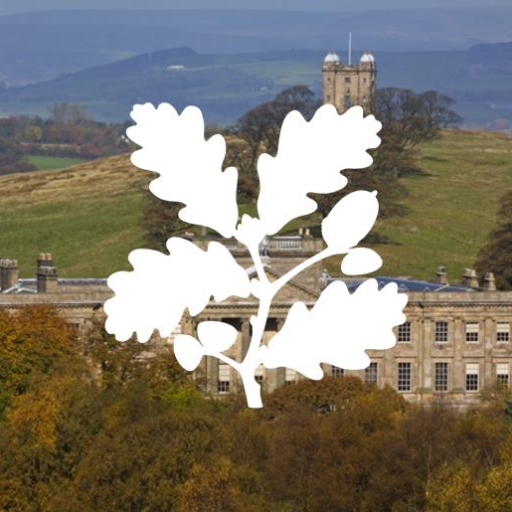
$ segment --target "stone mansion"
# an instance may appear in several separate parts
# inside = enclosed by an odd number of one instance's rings
[[[353,375],[378,386],[390,385],[411,402],[428,402],[441,399],[459,406],[476,402],[482,390],[498,386],[511,387],[512,344],[511,335],[512,313],[512,292],[495,291],[493,274],[488,274],[483,283],[479,283],[474,270],[467,269],[458,285],[449,284],[446,269],[440,267],[434,280],[430,282],[402,278],[378,277],[379,287],[393,281],[410,297],[405,310],[407,321],[396,329],[397,343],[393,349],[367,352],[372,362],[364,371],[347,371],[324,364],[324,374],[336,377]],[[102,304],[112,295],[104,279],[66,279],[60,277],[50,254],[41,254],[37,261],[36,278],[19,280],[16,260],[0,260],[0,307],[14,311],[27,305],[48,304],[55,306],[78,332],[85,332],[95,318],[104,319]],[[268,341],[281,327],[292,304],[299,299],[312,307],[325,285],[332,280],[323,271],[321,264],[317,264],[288,283],[279,293],[272,307],[263,340]],[[265,246],[264,265],[270,280],[276,279],[299,262],[321,250],[324,241],[311,237],[306,229],[295,236],[272,237]],[[251,328],[249,318],[257,312],[257,302],[249,298],[209,304],[198,320],[221,320],[235,326],[239,332],[237,341],[226,354],[241,361],[248,346]],[[237,391],[242,385],[230,367],[208,356],[194,373],[194,377],[205,390],[215,396]],[[260,368],[257,377],[266,392],[304,378],[294,371],[283,368],[268,370]],[[226,246],[250,275],[254,270],[244,247],[227,239]],[[193,319],[182,324],[183,332],[194,332],[196,324]],[[354,291],[362,279],[345,279],[348,288]],[[212,239],[205,237],[194,237],[194,242],[203,248]],[[167,340],[157,340],[153,344],[172,343],[172,337]]]
[[[440,399],[461,407],[476,402],[481,392],[499,385],[510,389],[512,354],[511,326],[512,322],[512,292],[496,292],[493,275],[488,273],[483,282],[479,282],[474,270],[469,269],[457,280],[459,284],[451,284],[445,269],[440,266],[432,282],[403,278],[377,277],[380,287],[394,280],[401,291],[408,294],[409,300],[405,310],[407,321],[396,329],[397,343],[394,348],[383,351],[367,351],[372,363],[364,371],[345,371],[341,368],[324,365],[325,374],[340,378],[344,375],[356,375],[366,382],[380,386],[389,385],[410,401],[428,403]],[[20,280],[17,261],[8,259],[0,259],[0,307],[14,311],[30,305],[48,304],[57,308],[78,333],[85,332],[95,319],[104,319],[103,304],[112,294],[104,279],[68,279],[59,277],[57,268],[50,254],[41,253],[37,261],[36,278]],[[354,104],[361,104],[366,112],[372,112],[375,93],[377,71],[375,59],[371,53],[364,53],[358,64],[343,64],[333,51],[325,57],[323,68],[324,103],[333,103],[341,113]],[[321,264],[317,264],[290,281],[277,295],[271,309],[264,336],[265,343],[282,327],[292,303],[301,301],[311,308],[331,279],[324,273]],[[211,302],[198,318],[182,321],[181,332],[193,334],[198,320],[221,320],[235,326],[238,332],[237,341],[226,354],[237,361],[242,360],[248,348],[251,334],[250,318],[257,313],[258,304],[254,298],[232,299],[222,303]],[[318,253],[323,247],[323,240],[313,238],[306,229],[295,235],[270,238],[264,248],[263,263],[270,280],[276,279],[305,259]],[[214,358],[206,357],[194,373],[194,377],[203,389],[214,396],[235,392],[242,387],[237,374],[227,365]],[[296,372],[283,368],[267,370],[260,367],[256,377],[267,392],[304,378]],[[255,268],[244,247],[230,240],[216,239],[226,245],[238,262],[251,276]],[[211,238],[194,236],[194,242],[204,249]],[[345,279],[347,285],[352,292],[360,283],[361,279]],[[172,343],[173,339],[161,340],[155,336],[154,347],[162,343]]]

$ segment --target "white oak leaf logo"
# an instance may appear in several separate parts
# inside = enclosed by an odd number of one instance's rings
[[[109,277],[108,285],[116,294],[105,303],[105,311],[108,316],[105,329],[121,341],[128,340],[135,331],[140,342],[148,341],[155,328],[159,330],[161,336],[168,337],[179,323],[186,307],[192,316],[198,315],[206,306],[212,295],[218,303],[232,296],[248,297],[250,293],[250,281],[244,269],[238,265],[230,253],[221,243],[210,242],[207,252],[202,250],[194,244],[186,240],[172,237],[166,244],[170,254],[166,255],[154,250],[141,249],[131,252],[128,259],[135,270],[128,272],[117,272]]]
[[[300,302],[295,303],[290,310],[284,326],[269,342],[266,350],[262,350],[264,366],[268,368],[286,367],[294,369],[309,378],[317,380],[324,376],[320,363],[327,363],[350,370],[359,370],[367,367],[370,361],[365,352],[366,349],[387,349],[393,347],[397,341],[392,328],[403,323],[406,318],[402,311],[407,302],[407,295],[397,293],[397,285],[392,282],[379,291],[377,281],[373,279],[369,279],[359,286],[352,295],[342,281],[334,281],[324,290],[314,307],[309,311],[305,304]]]
[[[217,134],[205,142],[204,131],[204,122],[201,110],[194,106],[187,107],[180,116],[171,105],[164,103],[157,108],[150,104],[136,105],[131,115],[137,124],[127,129],[127,137],[142,147],[132,154],[132,163],[139,168],[160,173],[160,177],[152,181],[149,188],[153,194],[163,200],[185,203],[186,207],[180,211],[179,218],[188,223],[210,227],[226,238],[233,236],[238,219],[238,209],[236,198],[238,172],[233,166],[222,172],[222,166],[226,151],[226,143],[223,137]]]
[[[318,109],[311,121],[307,122],[299,112],[294,111],[287,115],[281,128],[278,153],[275,157],[265,154],[260,156],[258,162],[258,171],[260,182],[260,194],[258,200],[258,213],[268,235],[275,234],[291,220],[315,212],[317,203],[306,195],[309,193],[330,193],[342,189],[348,180],[339,172],[346,169],[358,169],[368,167],[372,162],[372,158],[366,151],[379,145],[380,140],[376,133],[381,129],[381,124],[372,116],[363,117],[363,108],[354,107],[344,114],[340,116],[333,105],[324,105]]]
[[[188,371],[192,371],[196,369],[204,355],[221,353],[229,348],[235,343],[238,333],[234,327],[224,322],[212,321],[204,321],[199,324],[198,329],[198,335],[199,341],[192,336],[184,334],[178,335],[174,342],[174,350],[176,358],[183,368]]]
[[[376,196],[376,192],[358,191],[350,194],[341,199],[332,209],[322,223],[322,235],[329,248],[333,249],[338,253],[345,253],[351,248],[357,245],[371,230],[378,216],[379,206]]]
[[[268,251],[268,238],[293,219],[314,212],[318,204],[308,197],[308,193],[329,193],[342,189],[348,181],[340,172],[345,169],[360,169],[371,165],[372,159],[366,150],[378,147],[381,124],[372,116],[364,117],[361,107],[353,107],[341,116],[331,104],[320,107],[311,121],[307,123],[298,111],[288,114],[282,126],[277,156],[261,155],[258,164],[260,192],[257,204],[259,219],[244,215],[239,225],[236,200],[237,170],[232,168],[221,170],[226,148],[223,138],[217,135],[205,142],[203,117],[197,107],[187,107],[180,116],[173,107],[164,103],[157,108],[148,104],[134,107],[132,115],[137,124],[128,130],[128,136],[142,147],[132,157],[133,163],[143,169],[161,173],[149,188],[158,198],[185,204],[179,215],[184,221],[212,228],[226,238],[232,237],[247,248],[256,276],[251,280],[222,244],[211,242],[206,252],[186,240],[172,238],[168,242],[169,255],[147,250],[132,251],[129,258],[134,270],[113,274],[107,282],[116,295],[104,305],[107,315],[106,330],[125,342],[135,331],[140,341],[147,341],[155,328],[168,337],[179,322],[186,308],[195,317],[205,308],[212,296],[218,303],[233,295],[245,297],[252,293],[259,302],[257,313],[251,317],[251,339],[243,360],[239,361],[225,353],[237,339],[237,331],[227,323],[204,321],[197,326],[197,337],[182,333],[175,338],[174,347],[177,359],[186,370],[193,371],[204,356],[214,357],[231,367],[241,378],[249,407],[262,407],[261,386],[254,374],[261,363],[268,368],[290,367],[316,380],[322,377],[321,363],[329,363],[346,369],[363,369],[370,362],[364,350],[389,348],[396,342],[392,327],[404,322],[403,310],[408,295],[397,293],[396,285],[391,284],[379,291],[375,280],[367,280],[352,295],[341,281],[330,284],[310,311],[301,301],[293,305],[284,326],[267,345],[263,344],[265,328],[275,297],[283,287],[301,272],[326,258],[343,254],[342,271],[348,274],[368,273],[377,269],[383,262],[374,251],[356,246],[372,228],[378,213],[377,193],[360,191],[348,195],[336,205],[322,223],[322,234],[327,246],[316,254],[309,256],[275,280],[269,279],[262,257]]]

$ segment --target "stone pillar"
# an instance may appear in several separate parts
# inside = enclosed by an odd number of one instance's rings
[[[18,283],[19,277],[19,268],[17,260],[2,259],[4,260],[0,260],[0,291],[4,291],[9,289],[13,287]]]
[[[58,282],[58,271],[54,264],[50,253],[41,253],[37,261],[37,293],[53,293],[57,292]]]
[[[453,339],[454,345],[454,353],[452,375],[452,391],[456,394],[465,394],[465,362],[462,354],[465,352],[465,334],[464,323],[461,319],[456,319],[453,324],[454,335]]]
[[[396,390],[396,386],[395,371],[397,351],[395,350],[384,350],[383,353],[381,377],[381,385],[384,386],[387,384]],[[352,375],[348,372],[345,372],[346,375]]]
[[[441,285],[448,285],[448,277],[446,267],[442,266],[439,266],[437,270],[437,283]]]
[[[465,287],[475,288],[479,288],[479,284],[477,275],[475,270],[473,269],[467,268],[466,267],[464,275],[463,273],[461,284]]]
[[[286,369],[284,368],[277,368],[276,371],[276,388],[284,386],[286,382]],[[278,318],[277,321],[277,330],[278,332],[282,329],[285,322],[286,318]],[[297,381],[299,378],[298,373],[297,375]]]
[[[218,395],[218,373],[219,361],[216,357],[206,356],[206,391],[214,395]]]
[[[487,272],[484,279],[483,287],[482,287],[484,291],[496,291],[496,286],[494,273],[490,272]]]
[[[495,336],[496,325],[492,318],[487,318],[482,322],[480,322],[480,327],[482,331],[482,339],[484,355],[484,365],[481,386],[481,390],[485,387],[493,386],[495,382],[493,363],[493,344],[496,334]]]
[[[251,327],[249,318],[242,318],[241,321],[241,360],[244,359],[250,344],[251,338]]]
[[[418,382],[418,387],[421,399],[425,397],[422,395],[432,395],[434,387],[432,372],[432,354],[435,342],[434,336],[435,324],[432,319],[425,319],[421,324],[422,330],[421,339],[422,349],[419,353],[421,354],[419,363]]]

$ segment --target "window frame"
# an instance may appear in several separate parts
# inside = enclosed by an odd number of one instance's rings
[[[445,361],[436,361],[434,364],[434,392],[445,392],[449,391],[449,363]],[[439,372],[437,371],[443,367],[443,372]]]
[[[218,367],[217,390],[218,394],[226,394],[230,392],[231,382],[231,367],[227,364],[223,363],[219,363]]]
[[[445,344],[448,343],[450,329],[449,328],[449,322],[445,320],[435,321],[434,332],[434,339],[435,343]],[[441,325],[445,326],[445,330],[440,329]],[[446,339],[440,339],[444,337]]]
[[[397,343],[411,343],[412,326],[410,321],[407,321],[397,326]],[[408,339],[402,339],[402,334],[406,338]]]
[[[465,391],[471,393],[477,393],[480,389],[480,381],[479,377],[480,373],[480,368],[478,363],[466,363],[465,368]],[[470,388],[469,384],[470,382],[469,377],[476,377],[476,380],[472,381],[475,383],[476,381],[476,385],[473,389],[473,384]],[[469,371],[470,366],[476,369],[476,373],[470,372]]]
[[[365,384],[374,384],[378,386],[378,382],[379,372],[378,362],[374,361],[372,361],[364,370],[364,380]]]
[[[501,362],[499,363],[495,363],[495,371],[496,383],[498,387],[502,387],[504,389],[508,389],[510,386],[510,364],[505,362],[505,363]],[[501,378],[505,377],[505,379]]]
[[[505,343],[510,343],[510,331],[511,329],[510,322],[496,322],[496,343],[500,344]],[[505,335],[504,338],[506,337],[506,339],[500,339],[500,334]],[[504,329],[500,331],[500,326],[506,326],[506,329]]]
[[[345,375],[345,369],[342,368],[334,365],[331,365],[331,376],[335,378],[344,377]]]
[[[465,340],[467,344],[478,344],[480,341],[480,323],[477,321],[465,321]],[[467,328],[471,325],[471,329]]]
[[[412,363],[404,361],[398,361],[397,364],[397,392],[411,392],[412,388]],[[405,377],[403,371],[407,370],[405,373]]]

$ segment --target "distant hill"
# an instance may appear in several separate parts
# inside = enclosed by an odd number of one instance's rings
[[[0,115],[15,114],[36,114],[47,116],[54,104],[62,101],[84,103],[95,118],[108,121],[125,121],[134,103],[169,101],[180,109],[192,102],[203,109],[208,122],[229,125],[253,106],[270,98],[285,87],[301,83],[309,86],[321,95],[321,71],[325,50],[304,50],[274,51],[240,54],[201,54],[189,48],[176,48],[141,54],[115,62],[60,76],[46,82],[0,91]],[[512,67],[511,44],[480,45],[465,51],[421,52],[376,52],[379,87],[391,86],[411,88],[417,91],[435,89],[450,95],[458,101],[457,109],[464,119],[467,127],[492,128],[512,130]],[[343,60],[347,60],[346,51],[339,51]],[[360,49],[353,52],[356,60],[361,53]]]
[[[488,69],[492,69],[494,73],[500,73],[508,75],[512,75],[512,42],[502,42],[504,43],[488,44],[482,44],[476,45],[469,50],[470,63],[473,65]]]
[[[38,252],[52,252],[63,277],[105,277],[116,270],[129,268],[126,257],[131,250],[144,246],[144,233],[141,227],[142,209],[147,187],[148,174],[133,167],[127,155],[87,163],[57,171],[43,171],[0,177],[0,256],[19,259],[23,276],[33,276]],[[376,247],[386,263],[379,273],[384,275],[408,275],[420,278],[432,279],[438,265],[447,265],[452,284],[458,282],[464,268],[472,266],[477,252],[494,226],[498,200],[506,190],[512,189],[512,138],[503,134],[479,132],[446,131],[441,140],[422,146],[422,166],[426,174],[412,176],[403,181],[409,193],[400,201],[408,211],[407,217],[379,220],[375,230],[390,239],[391,243]],[[339,260],[330,264],[332,273],[339,268]]]
[[[350,12],[317,12],[246,10],[177,10],[155,11],[101,10],[40,12],[0,17],[0,82],[19,84],[50,79],[64,72],[71,72],[161,48],[178,47],[192,47],[201,53],[241,53],[291,50],[299,48],[325,50],[345,47],[348,32],[352,30],[357,46],[381,51],[417,51],[464,50],[478,43],[489,43],[509,40],[512,6],[487,6],[479,7],[416,9]]]

